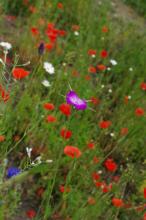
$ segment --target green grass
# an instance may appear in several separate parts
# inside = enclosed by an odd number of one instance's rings
[[[130,5],[139,13],[145,17],[146,17],[146,4],[145,0],[137,0],[139,1],[131,0],[123,0],[124,2],[125,3]]]
[[[141,107],[146,111],[145,92],[140,89],[140,85],[145,79],[145,67],[146,43],[145,31],[141,32],[133,25],[114,19],[109,1],[104,1],[100,6],[92,0],[75,0],[71,1],[63,0],[64,11],[57,9],[57,1],[36,1],[37,11],[29,16],[16,20],[16,30],[22,30],[10,37],[5,34],[6,39],[13,43],[12,54],[13,59],[12,64],[4,69],[1,64],[0,68],[1,76],[0,82],[7,89],[8,85],[4,78],[5,70],[10,77],[10,100],[6,103],[0,102],[0,121],[1,135],[5,136],[6,140],[0,144],[1,150],[0,158],[2,162],[0,179],[1,183],[1,196],[2,204],[0,208],[1,219],[12,219],[15,214],[19,214],[20,201],[28,201],[28,208],[34,208],[37,213],[35,220],[42,220],[55,219],[54,214],[59,215],[63,219],[83,220],[100,219],[112,220],[118,218],[122,220],[142,218],[144,212],[138,212],[135,208],[145,203],[143,196],[143,190],[145,182],[145,130],[146,126],[145,115],[141,117],[134,116],[136,108]],[[92,96],[100,99],[100,104],[96,106],[89,102],[86,111],[78,111],[72,107],[71,117],[67,117],[61,114],[59,107],[65,100],[65,95],[70,89],[70,84],[80,97],[90,101]],[[48,39],[44,32],[48,23],[54,23],[56,28],[65,30],[68,34],[64,37],[58,37],[56,46],[51,52],[45,52],[40,58],[36,47],[42,42],[47,43]],[[20,65],[30,60],[31,64],[24,68],[30,71],[29,77],[15,81],[11,78],[13,65]],[[101,178],[108,185],[112,182],[113,188],[104,194],[101,189],[96,187],[92,179],[92,173],[102,171]],[[63,154],[65,145],[77,146],[82,152],[82,156],[77,159],[72,159]],[[111,173],[105,169],[103,164],[106,159],[112,157],[119,167],[115,173]],[[9,166],[18,166],[23,172],[19,175],[7,181],[6,171]],[[90,65],[96,66],[100,63],[111,67],[110,71],[100,71],[96,74],[87,73]],[[120,198],[127,204],[131,204],[131,209],[113,207],[111,201],[113,197]],[[55,75],[49,75],[43,68],[44,61],[51,62],[55,68]],[[73,134],[69,140],[65,140],[59,135],[62,127],[70,129]],[[104,130],[98,127],[101,120],[109,120],[113,123],[110,128]],[[47,102],[55,104],[55,109],[52,113],[44,110],[42,105]],[[46,123],[45,119],[49,113],[58,118],[56,123]],[[31,33],[31,27],[38,27],[41,37],[33,37]],[[42,164],[34,166],[30,163],[40,154],[42,158]],[[101,49],[106,49],[110,55],[105,59],[101,59],[100,55]],[[41,186],[46,190],[40,199],[36,194],[36,190]],[[71,25],[80,25],[79,36],[75,36]],[[33,154],[30,161],[26,153],[26,147],[33,147]],[[90,58],[87,53],[89,49],[97,50],[96,58]],[[59,190],[60,184],[70,188],[70,192],[61,193]],[[45,88],[41,83],[45,78],[51,82],[51,87]],[[120,135],[121,128],[128,127],[128,133],[125,137]],[[11,6],[4,3],[4,13],[11,12]],[[90,141],[94,141],[95,149],[88,149],[87,145]],[[94,206],[88,203],[89,196],[96,200]],[[111,66],[110,59],[114,59],[119,63],[115,66]],[[120,176],[119,183],[113,182],[113,176]],[[103,26],[107,26],[109,30],[108,34],[102,32]],[[125,96],[132,96],[127,105],[124,101]],[[93,164],[94,156],[100,158],[99,163]],[[74,71],[78,72],[79,76],[72,76]],[[20,137],[18,141],[13,141],[16,135]],[[45,162],[49,159],[53,160],[52,164]],[[4,158],[8,158],[8,164],[5,164]],[[10,200],[15,200],[14,205],[10,204]],[[20,14],[18,8],[14,15]],[[41,17],[43,24],[38,24]],[[20,3],[20,11],[24,12]],[[90,75],[90,80],[85,79]],[[114,132],[114,137],[109,135]],[[1,49],[1,57],[4,54]],[[108,90],[113,89],[111,94]],[[15,5],[18,1],[13,1]],[[128,70],[133,67],[133,71]]]

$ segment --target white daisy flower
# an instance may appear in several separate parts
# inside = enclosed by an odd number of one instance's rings
[[[116,135],[114,133],[110,133],[110,136],[113,137]]]
[[[79,36],[79,32],[77,31],[75,31],[74,34],[75,36]]]
[[[55,71],[54,67],[51,63],[47,62],[44,62],[43,68],[47,71],[45,72],[47,72],[52,75],[53,73],[54,75]]]
[[[116,60],[111,59],[110,62],[113,66],[117,65],[118,64]]]
[[[92,58],[95,58],[97,56],[94,54],[93,53]]]
[[[46,87],[50,87],[51,85],[49,81],[47,80],[43,80],[42,82],[42,86],[43,85]]]
[[[112,89],[109,89],[108,92],[111,93],[112,93]]]
[[[0,46],[4,48],[4,50],[9,50],[13,47],[12,46],[10,43],[6,42],[0,42]]]
[[[132,66],[131,68],[130,66],[129,71],[131,71],[132,73],[133,70]]]
[[[100,170],[99,169],[98,174],[102,174],[102,170]]]

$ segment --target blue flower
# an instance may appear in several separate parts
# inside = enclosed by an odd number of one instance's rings
[[[19,168],[15,167],[10,167],[9,169],[8,167],[7,173],[7,177],[10,178],[17,175],[21,172]]]

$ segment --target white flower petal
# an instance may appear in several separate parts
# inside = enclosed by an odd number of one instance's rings
[[[50,74],[54,74],[55,72],[54,66],[50,63],[48,62],[44,62],[43,68],[46,69],[44,70]]]
[[[110,62],[113,66],[117,65],[118,64],[116,60],[111,59]]]
[[[13,47],[12,46],[10,43],[6,42],[0,42],[0,46],[4,48],[5,50],[9,50]]]

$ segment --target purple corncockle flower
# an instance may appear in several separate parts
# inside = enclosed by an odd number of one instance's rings
[[[72,90],[68,92],[66,96],[66,100],[68,104],[72,105],[78,110],[85,110],[87,108],[87,104],[86,100],[82,99],[80,99],[76,93]]]
[[[21,172],[19,168],[15,167],[9,167],[7,171],[7,177],[10,178],[17,175]]]

